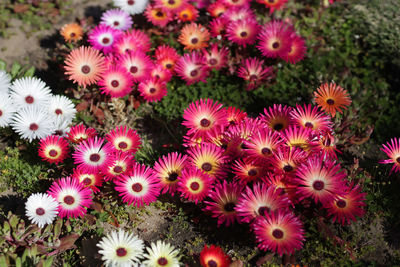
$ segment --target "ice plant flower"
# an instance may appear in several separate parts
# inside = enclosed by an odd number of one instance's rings
[[[283,55],[282,58],[287,62],[291,62],[289,63],[294,64],[300,61],[305,57],[307,48],[306,47],[304,39],[302,37],[295,35],[297,34],[292,34],[291,43],[290,48],[288,53]]]
[[[250,18],[256,20],[256,17],[252,9],[247,5],[240,7],[231,7],[226,10],[221,17],[227,20],[230,22],[247,19]]]
[[[44,160],[50,163],[54,163],[57,164],[63,161],[68,155],[69,151],[68,142],[62,137],[54,135],[50,135],[45,138],[41,139],[39,143],[39,156]]]
[[[389,158],[384,160],[379,161],[379,163],[386,164],[393,164],[391,171],[399,172],[400,170],[400,138],[393,138],[385,144],[381,145],[383,146],[380,150],[384,152]]]
[[[267,108],[264,109],[264,114],[260,115],[263,122],[267,124],[268,127],[272,130],[280,132],[283,131],[289,127],[289,125],[293,124],[292,119],[290,115],[292,108],[284,105],[279,104],[279,105],[275,104],[271,107]]]
[[[113,48],[113,44],[117,39],[121,37],[122,32],[121,31],[109,26],[104,24],[100,24],[93,29],[91,31],[88,35],[88,41],[92,46],[94,48],[102,51],[106,54],[112,52]]]
[[[248,45],[254,44],[256,38],[259,32],[260,27],[257,21],[251,18],[246,18],[246,19],[234,21],[234,22],[229,23],[226,30],[227,38],[232,42],[242,46],[245,47]]]
[[[15,111],[15,107],[13,104],[12,100],[8,95],[4,93],[0,93],[0,127],[5,127],[9,125],[12,120]]]
[[[56,217],[58,213],[59,203],[51,196],[45,193],[35,193],[30,196],[27,200],[25,204],[26,215],[32,223],[37,224],[41,229],[44,225],[52,223]]]
[[[127,202],[129,205],[133,205],[137,207],[140,207],[144,205],[149,205],[150,203],[155,201],[160,193],[159,183],[157,179],[153,170],[148,167],[140,164],[136,164],[132,167],[132,171],[127,175],[122,175],[113,181],[116,185],[115,189],[119,194],[122,198],[123,202]]]
[[[26,107],[18,111],[13,117],[13,119],[10,124],[16,133],[20,134],[21,138],[26,139],[31,142],[35,139],[39,138],[40,139],[52,134],[54,130],[54,125],[55,121],[48,113],[46,107],[40,107],[35,106],[31,107]]]
[[[255,0],[259,3],[263,4],[268,8],[270,9],[270,14],[272,14],[275,10],[279,10],[283,8],[283,7],[287,2],[289,0]]]
[[[221,16],[228,8],[223,2],[224,1],[217,1],[211,4],[207,7],[207,11],[212,17],[217,18]]]
[[[75,118],[76,111],[75,106],[72,101],[68,98],[62,95],[54,95],[50,97],[49,113],[55,115],[53,116],[58,117],[67,121],[70,122]]]
[[[244,222],[249,223],[259,216],[264,216],[265,213],[269,213],[278,210],[288,210],[290,205],[290,201],[282,189],[278,188],[273,185],[268,186],[267,184],[263,183],[257,183],[253,185],[252,189],[247,185],[245,189],[238,201],[238,203],[235,209],[238,213],[238,216],[241,217],[241,221]]]
[[[202,81],[205,82],[209,72],[204,56],[200,53],[194,52],[190,52],[192,53],[187,53],[180,57],[176,63],[175,68],[176,73],[184,80],[185,80],[187,85],[190,85],[196,82]]]
[[[178,183],[179,189],[181,196],[197,204],[200,201],[204,200],[210,192],[212,187],[213,179],[207,174],[198,169],[193,167],[190,167],[183,170]]]
[[[146,248],[147,253],[143,255],[144,259],[142,263],[149,267],[178,267],[182,264],[179,261],[181,256],[179,256],[179,250],[173,246],[163,241],[159,240],[156,243],[152,242],[150,246]]]
[[[90,172],[94,172],[98,171],[108,165],[111,159],[110,155],[112,151],[111,145],[108,143],[104,143],[104,139],[100,138],[96,137],[87,139],[83,141],[77,146],[75,152],[71,155],[74,159],[74,163],[78,165],[78,169]]]
[[[237,8],[246,7],[248,6],[250,1],[248,0],[220,0],[229,8]]]
[[[140,83],[139,82],[138,91],[139,91],[141,96],[148,102],[155,102],[160,101],[163,97],[167,95],[167,88],[166,83],[158,79],[152,78],[151,78],[147,80]]]
[[[64,38],[65,42],[71,43],[72,42],[76,42],[82,39],[83,34],[83,30],[81,26],[79,24],[75,23],[68,23],[70,24],[66,24],[61,28],[60,33],[63,38]]]
[[[11,84],[11,76],[9,74],[2,70],[0,70],[0,94],[8,94]]]
[[[134,82],[139,82],[147,80],[149,78],[150,74],[153,64],[150,58],[144,52],[140,50],[130,51],[121,56],[118,61],[118,65],[122,66],[126,69],[128,73],[130,73],[133,78]]]
[[[317,204],[318,202],[325,203],[330,202],[337,198],[337,195],[342,195],[344,187],[344,180],[346,177],[346,173],[340,170],[340,165],[330,161],[323,160],[322,158],[315,156],[316,157],[310,158],[297,169],[296,174],[297,177],[295,181],[299,185],[298,190],[300,195],[300,199],[311,197]]]
[[[216,43],[212,45],[210,49],[203,49],[203,54],[205,58],[205,61],[207,65],[210,69],[220,70],[222,68],[226,66],[228,58],[229,51],[227,47],[222,47],[220,50],[218,47],[218,43],[217,45]]]
[[[129,13],[123,10],[119,9],[110,9],[112,10],[108,10],[102,14],[101,19],[101,24],[104,24],[119,30],[123,31],[127,30],[131,28],[133,23],[132,19]]]
[[[82,124],[77,124],[79,125],[72,126],[67,134],[67,139],[71,142],[75,144],[78,144],[83,141],[93,137],[97,136],[97,131],[93,128],[89,127],[89,128],[86,127]]]
[[[99,51],[91,47],[86,47],[82,46],[71,51],[67,57],[65,61],[65,67],[66,71],[65,74],[68,75],[68,79],[73,81],[79,85],[85,88],[89,85],[94,84],[101,78],[101,76],[106,69],[104,58]]]
[[[77,180],[70,177],[66,177],[54,181],[47,192],[51,196],[59,202],[59,216],[62,218],[73,218],[82,217],[87,212],[86,208],[89,208],[92,202],[92,191],[88,188],[87,188]]]
[[[311,144],[312,136],[312,131],[308,128],[304,128],[296,126],[295,127],[294,125],[289,127],[281,133],[281,137],[282,137],[288,147],[296,147],[309,152]]]
[[[248,82],[247,90],[251,90],[258,86],[261,82],[263,80],[267,78],[272,72],[272,68],[270,67],[263,67],[264,61],[256,58],[246,58],[242,64],[242,65],[238,70],[238,76],[242,78]]]
[[[182,176],[182,171],[187,165],[187,155],[183,155],[177,152],[173,152],[159,158],[155,163],[154,168],[155,174],[159,181],[161,189],[161,193],[169,192],[173,196],[178,186],[178,177]]]
[[[184,110],[182,126],[183,125],[190,129],[187,134],[190,135],[194,134],[196,138],[197,137],[207,137],[210,133],[212,129],[220,127],[224,127],[228,125],[227,116],[226,110],[222,108],[222,104],[219,104],[218,102],[211,99],[200,99],[190,104],[189,107]]]
[[[49,105],[51,97],[51,91],[41,79],[33,77],[24,77],[15,80],[10,88],[10,96],[14,105],[16,109],[20,109],[33,106],[41,108]]]
[[[118,151],[133,153],[135,153],[140,146],[141,145],[141,141],[140,137],[136,131],[126,126],[118,126],[112,130],[105,136],[106,140],[112,144],[114,149]]]
[[[281,174],[288,175],[294,175],[296,170],[299,166],[305,159],[307,156],[306,152],[301,149],[297,147],[291,147],[283,146],[277,149],[276,153],[274,153],[271,162],[277,172]]]
[[[319,111],[319,108],[315,106],[313,108],[311,104],[302,106],[297,104],[295,109],[293,109],[290,113],[293,123],[304,128],[308,128],[318,132],[324,132],[332,130],[332,122],[329,116],[325,115],[323,112]]]
[[[103,73],[102,77],[98,83],[100,87],[100,91],[104,94],[109,95],[113,98],[114,97],[123,97],[129,94],[133,89],[133,78],[123,67],[119,66],[111,66],[108,70]]]
[[[208,46],[208,42],[210,38],[210,34],[207,28],[206,28],[200,24],[192,23],[184,26],[181,30],[180,36],[178,38],[178,42],[179,42],[186,47],[183,48],[193,51],[191,50],[199,50]]]
[[[356,216],[361,217],[365,214],[365,210],[362,208],[366,205],[365,200],[366,193],[361,193],[361,187],[358,185],[355,186],[351,185],[345,189],[343,195],[337,196],[337,199],[327,203],[323,206],[327,209],[329,215],[331,215],[333,222],[337,221],[343,225],[349,224],[352,222],[356,221]]]
[[[163,46],[158,46],[155,51],[155,55],[157,63],[164,67],[164,68],[168,70],[173,71],[175,63],[180,57],[176,50],[175,49],[171,47],[166,45],[161,45]]]
[[[336,112],[343,113],[342,109],[346,109],[351,104],[351,100],[348,92],[340,86],[333,83],[328,84],[326,83],[320,86],[314,94],[315,97],[315,101],[322,110],[329,114],[333,117],[335,116]]]
[[[155,4],[164,8],[169,11],[177,12],[181,10],[187,3],[187,0],[156,0],[155,3]]]
[[[161,27],[165,27],[173,18],[170,12],[164,8],[160,6],[150,5],[148,5],[145,12],[145,15],[148,21],[152,23],[153,25]]]
[[[103,183],[103,176],[98,172],[91,172],[79,170],[80,169],[76,168],[73,171],[72,178],[78,180],[85,188],[89,188],[94,192],[92,193],[96,193],[100,192],[99,187],[101,187]]]
[[[209,24],[210,31],[210,35],[213,37],[220,39],[225,36],[226,32],[226,28],[229,23],[229,20],[223,17],[217,17],[219,18],[214,18]]]
[[[114,231],[103,237],[97,245],[99,249],[98,253],[102,255],[102,259],[106,267],[116,267],[135,266],[139,264],[143,255],[144,245],[143,241],[135,235],[131,233],[126,232],[122,229],[119,229],[118,232]]]
[[[194,21],[197,19],[198,15],[198,9],[197,9],[191,4],[188,3],[184,5],[182,9],[178,12],[177,17],[180,22],[187,22]]]
[[[196,167],[206,173],[210,175],[214,179],[223,175],[224,173],[223,164],[227,158],[224,155],[224,150],[216,145],[209,143],[201,143],[200,146],[194,146],[190,148],[187,152],[190,157],[189,161],[191,165]]]
[[[101,170],[101,172],[104,176],[106,181],[109,180],[113,180],[120,176],[124,174],[129,174],[130,171],[134,162],[134,160],[133,156],[129,153],[119,151],[110,155],[111,158],[109,164]]]
[[[132,15],[139,14],[143,12],[148,4],[149,1],[147,0],[113,0],[113,2],[115,6]]]
[[[170,70],[164,68],[162,65],[156,64],[155,64],[150,74],[151,74],[151,77],[161,82],[165,82],[166,83],[170,81],[172,77],[171,71],[168,71]]]
[[[291,255],[297,250],[302,248],[304,240],[304,230],[300,220],[295,215],[290,212],[282,210],[278,210],[269,214],[270,213],[264,213],[265,217],[261,216],[258,217],[252,226],[260,249],[265,251],[270,250],[277,253],[281,256],[285,254]]]
[[[243,159],[239,159],[234,161],[232,167],[232,173],[235,174],[235,179],[238,183],[245,184],[258,180],[263,176],[265,172],[263,167],[256,164],[251,160],[247,159],[249,158],[245,158]]]
[[[239,218],[235,209],[238,203],[238,199],[241,193],[241,186],[235,183],[228,183],[225,179],[222,183],[218,184],[214,187],[214,191],[209,194],[211,201],[203,201],[207,205],[204,210],[210,211],[212,213],[212,217],[218,218],[218,226],[223,225],[228,226],[239,220]]]
[[[257,47],[262,53],[265,57],[272,58],[282,57],[290,52],[291,45],[292,39],[291,37],[292,33],[292,29],[286,24],[280,21],[276,21],[274,20],[265,25],[261,31],[258,37],[259,41]]]
[[[209,246],[209,248],[206,244],[200,254],[200,263],[202,267],[229,267],[231,261],[230,257],[226,254],[224,252],[220,247],[213,245]]]
[[[273,131],[268,128],[261,128],[251,135],[249,139],[244,141],[245,146],[246,146],[245,150],[248,157],[252,160],[259,163],[264,163],[270,159],[277,149],[281,146],[283,141],[280,137],[279,132]]]

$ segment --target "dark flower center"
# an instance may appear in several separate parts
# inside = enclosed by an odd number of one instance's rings
[[[248,171],[248,176],[256,176],[258,173],[259,172],[255,169],[253,168]]]
[[[88,74],[91,70],[91,68],[87,65],[85,65],[81,67],[81,72],[84,74]]]
[[[114,172],[116,173],[120,173],[124,170],[123,169],[121,166],[115,166],[113,169]]]
[[[285,172],[289,172],[293,171],[293,167],[290,165],[285,165],[283,168],[283,169]]]
[[[45,210],[42,208],[40,207],[36,209],[36,213],[37,215],[41,216],[45,214]]]
[[[272,152],[269,148],[265,147],[263,149],[262,147],[261,153],[264,155],[270,155]]]
[[[336,204],[339,208],[345,208],[347,204],[346,205],[346,201],[345,201],[341,199],[337,201]]]
[[[208,266],[211,267],[218,267],[218,266],[217,262],[213,260],[209,260],[207,263]]]
[[[119,143],[118,146],[120,149],[126,149],[128,146],[126,142],[123,141]]]
[[[168,0],[168,2],[170,5],[174,5],[175,3],[175,1],[173,0]]]
[[[186,19],[187,17],[188,19],[188,14],[184,13],[183,15],[182,13],[182,17]]]
[[[55,112],[55,114],[59,115],[63,114],[62,110],[60,109],[56,109]]]
[[[95,153],[96,154],[91,154],[89,158],[90,158],[90,161],[94,162],[98,162],[100,159],[101,158],[99,154]]]
[[[334,105],[335,103],[336,102],[332,99],[327,99],[326,101],[328,105]]]
[[[178,176],[178,173],[174,172],[173,172],[169,174],[168,179],[168,180],[172,182],[177,180]]]
[[[313,124],[310,122],[306,122],[305,125],[305,127],[309,128],[313,128]]]
[[[164,12],[158,11],[156,13],[157,18],[158,17],[163,17],[164,14],[162,13]]]
[[[131,66],[130,69],[131,74],[132,73],[136,73],[138,71],[138,67],[134,66]]]
[[[284,232],[282,230],[278,229],[274,229],[272,233],[273,237],[275,237],[277,239],[282,239],[284,235]]]
[[[25,99],[26,103],[31,104],[34,102],[34,98],[31,96],[29,95],[25,97]]]
[[[62,136],[63,135],[63,131],[61,130],[56,130],[55,132],[55,136],[56,135]]]
[[[75,201],[74,197],[69,195],[68,195],[66,196],[65,196],[63,200],[65,204],[70,205],[72,205]]]
[[[127,255],[127,250],[124,248],[118,248],[116,251],[117,256],[119,257],[123,257]]]
[[[270,208],[265,206],[261,206],[263,207],[259,207],[257,211],[259,215],[265,215],[263,214],[268,213],[270,212]]]
[[[242,31],[240,34],[240,36],[244,38],[245,37],[247,37],[248,33],[246,31]]]
[[[164,66],[168,69],[172,68],[173,65],[169,63]]]
[[[400,157],[397,157],[396,160],[397,163],[400,163]]]
[[[207,127],[210,126],[211,123],[210,120],[209,120],[205,118],[204,118],[200,121],[200,125],[203,127]]]
[[[73,32],[71,33],[70,34],[71,39],[72,38],[76,36],[77,35]]]
[[[206,162],[207,163],[203,163],[201,166],[201,169],[207,172],[211,171],[212,169],[212,165],[210,163]]]
[[[279,48],[280,45],[279,42],[274,42],[272,45],[273,48],[275,49]]]
[[[113,80],[111,83],[112,87],[118,87],[119,86],[119,82],[117,80]]]
[[[115,26],[119,26],[120,23],[118,21],[114,21],[113,25]]]
[[[314,185],[312,185],[315,190],[319,191],[323,189],[324,189],[324,182],[319,180],[316,181],[312,184]]]
[[[132,185],[132,189],[133,191],[139,193],[137,192],[141,192],[143,188],[142,184],[138,183],[136,183]]]
[[[160,258],[159,258],[157,262],[158,264],[159,265],[164,266],[168,264],[168,260],[166,258],[162,257]]]
[[[268,0],[269,3],[274,3],[276,1],[274,0]]]
[[[1,109],[0,112],[0,118],[3,114],[2,110]]]
[[[58,154],[58,152],[56,150],[52,149],[49,151],[49,155],[52,157],[56,157]]]
[[[102,43],[105,44],[107,44],[111,41],[110,38],[106,37],[102,39]]]
[[[194,77],[198,75],[198,71],[197,70],[193,70],[190,72],[190,76]]]
[[[212,65],[216,65],[218,63],[217,59],[213,58],[212,57],[209,61],[209,64]]]
[[[254,81],[258,79],[258,76],[256,74],[252,74],[251,76],[250,74],[249,80]]]
[[[152,95],[153,94],[157,91],[156,88],[153,87],[149,89],[149,91]]]
[[[274,125],[273,128],[274,130],[279,131],[283,129],[284,125],[282,123],[278,123]]]
[[[92,183],[92,179],[91,179],[88,177],[84,178],[84,180],[82,182],[83,184],[87,186],[91,184]]]
[[[233,212],[235,207],[235,203],[231,202],[229,202],[224,205],[224,210],[228,212]]]
[[[30,130],[33,131],[37,131],[39,128],[38,124],[34,123],[31,123],[29,127]]]
[[[200,187],[199,183],[197,182],[193,182],[190,184],[190,188],[194,191],[197,191]]]
[[[199,40],[197,39],[199,38],[192,38],[191,41],[192,44],[197,44]]]

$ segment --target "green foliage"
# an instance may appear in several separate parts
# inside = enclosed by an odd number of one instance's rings
[[[31,77],[34,75],[35,71],[35,67],[26,65],[21,65],[20,63],[16,62],[13,63],[8,72],[7,68],[7,64],[5,61],[1,60],[0,61],[0,70],[3,70],[9,73],[10,74],[12,79],[15,79],[23,77]]]
[[[20,152],[17,148],[13,148],[7,147],[4,151],[0,151],[0,192],[4,191],[11,188],[21,194],[25,197],[33,193],[38,192],[44,191],[42,187],[41,181],[45,180],[48,176],[45,166],[33,164],[28,162],[21,158]]]

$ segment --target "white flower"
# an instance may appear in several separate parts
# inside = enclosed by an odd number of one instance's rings
[[[127,12],[132,15],[142,13],[145,9],[149,1],[147,0],[114,0],[114,5]]]
[[[151,248],[146,248],[148,254],[145,254],[144,256],[146,260],[142,262],[148,267],[178,267],[181,265],[179,261],[180,257],[179,255],[179,250],[175,250],[175,247],[169,244],[162,241],[158,240],[156,244],[151,242]]]
[[[71,121],[69,121],[63,118],[59,117],[55,119],[54,124],[54,134],[57,135],[62,136],[66,136],[70,129],[69,124],[70,126]]]
[[[22,138],[28,139],[30,143],[33,139],[46,137],[54,132],[54,120],[48,113],[45,107],[41,108],[39,107],[33,106],[24,108],[15,113],[12,119],[11,125],[14,130],[19,133]]]
[[[144,245],[143,241],[136,236],[132,234],[128,233],[121,229],[117,232],[113,231],[108,235],[102,238],[102,240],[96,245],[100,248],[99,253],[102,254],[102,259],[105,263],[105,266],[120,267],[129,267],[134,265],[139,262],[139,258],[141,258],[143,254]]]
[[[11,91],[10,95],[16,108],[19,109],[30,106],[46,107],[49,105],[51,97],[51,90],[47,87],[45,83],[39,79],[34,77],[26,77],[15,80],[11,86]]]
[[[49,112],[52,116],[53,115],[57,117],[60,117],[65,120],[68,121],[68,125],[75,118],[76,110],[74,105],[72,101],[68,98],[64,96],[60,95],[52,95],[50,99]]]
[[[59,203],[51,196],[45,193],[37,193],[31,195],[28,199],[25,206],[26,208],[26,213],[27,217],[32,221],[30,222],[37,224],[41,228],[46,224],[51,224],[54,220],[58,213]]]
[[[5,71],[1,70],[0,71],[0,93],[8,93],[11,85],[11,77]]]
[[[11,121],[13,115],[15,110],[15,108],[10,97],[6,94],[2,93],[0,93],[0,127],[4,127],[8,126]]]

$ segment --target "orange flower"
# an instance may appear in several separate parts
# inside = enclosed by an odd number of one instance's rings
[[[81,26],[79,24],[75,23],[69,23],[71,24],[66,24],[61,28],[60,33],[63,37],[66,42],[76,42],[82,39],[83,34],[83,30]]]
[[[193,23],[187,25],[182,28],[181,33],[178,39],[179,42],[185,46],[185,49],[194,50],[198,50],[204,48],[208,46],[208,41],[210,37],[209,31],[203,26],[199,24]]]
[[[335,116],[336,112],[342,113],[342,108],[346,109],[352,102],[349,95],[347,91],[340,86],[333,83],[329,84],[325,83],[318,88],[316,92],[314,92],[315,97],[315,101],[321,109],[328,113],[333,117]]]

